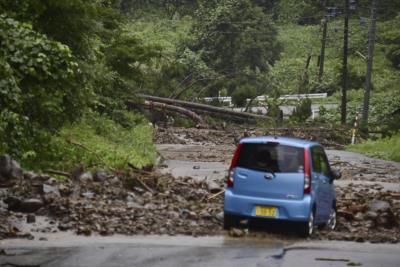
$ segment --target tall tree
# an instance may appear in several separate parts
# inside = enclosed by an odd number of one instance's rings
[[[263,75],[268,72],[269,68],[277,59],[281,50],[281,46],[277,40],[277,31],[272,22],[271,18],[263,12],[262,8],[253,4],[250,0],[224,0],[222,1],[202,1],[197,16],[197,21],[193,28],[194,37],[194,41],[191,47],[193,51],[197,52],[205,63],[212,69],[221,76],[225,76],[230,85],[228,89],[231,93],[244,84],[255,86]],[[253,90],[258,93],[259,90]]]

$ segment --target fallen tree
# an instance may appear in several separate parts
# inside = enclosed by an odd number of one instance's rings
[[[201,126],[205,125],[205,124],[202,118],[197,114],[196,113],[184,108],[177,106],[170,105],[162,103],[150,101],[139,102],[135,102],[128,100],[127,102],[128,106],[133,107],[139,104],[149,109],[156,109],[168,111],[178,113],[187,117],[191,119]]]
[[[152,96],[140,94],[138,96],[148,101],[152,101],[167,104],[173,106],[180,106],[192,110],[196,110],[196,112],[207,113],[217,116],[224,117],[224,118],[229,117],[247,121],[250,120],[260,120],[272,119],[267,116],[249,113],[230,110],[224,108],[216,107],[209,105],[179,100],[159,97]],[[136,102],[131,101],[135,104]]]

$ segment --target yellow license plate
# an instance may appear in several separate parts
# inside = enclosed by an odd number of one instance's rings
[[[277,208],[273,207],[261,206],[256,206],[256,216],[272,217],[276,217],[277,215]]]

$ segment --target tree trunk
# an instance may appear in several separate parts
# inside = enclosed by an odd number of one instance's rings
[[[203,120],[200,116],[193,112],[189,110],[184,108],[166,104],[157,102],[149,101],[144,101],[143,103],[139,103],[140,104],[149,109],[156,109],[168,111],[177,113],[185,116],[191,119],[201,126],[204,126],[205,124]],[[128,106],[134,106],[138,104],[138,103],[132,101],[127,101]]]

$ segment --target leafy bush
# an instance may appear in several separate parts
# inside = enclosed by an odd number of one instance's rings
[[[311,100],[308,98],[304,98],[306,99],[301,99],[296,106],[290,118],[295,121],[300,122],[305,122],[312,114],[311,104],[312,104]]]
[[[8,152],[18,159],[22,157],[23,151],[34,151],[39,148],[41,142],[46,142],[49,136],[66,122],[75,120],[81,114],[86,98],[86,90],[80,86],[79,71],[77,64],[73,59],[70,49],[61,43],[50,40],[44,35],[38,33],[32,29],[31,25],[21,23],[4,15],[0,15],[0,124],[1,152]]]

